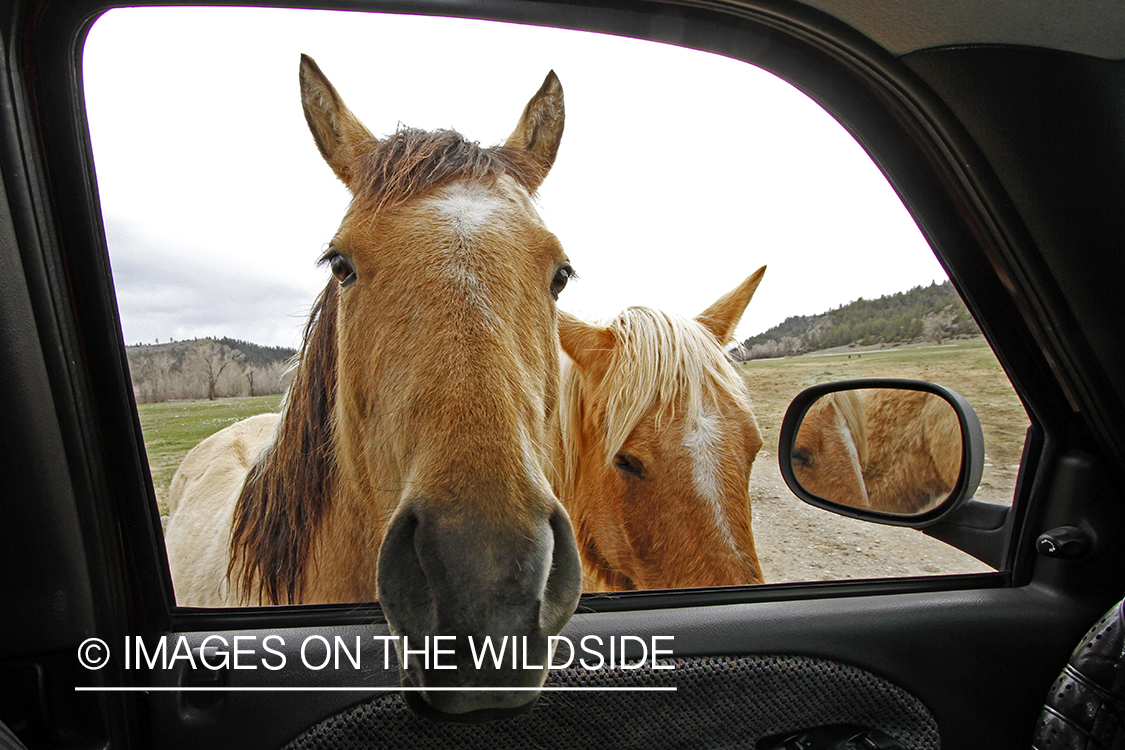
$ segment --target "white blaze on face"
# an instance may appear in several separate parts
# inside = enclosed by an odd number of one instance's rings
[[[727,523],[722,503],[723,498],[721,464],[722,424],[719,416],[705,409],[700,414],[695,425],[687,429],[684,436],[683,445],[692,457],[693,483],[697,493],[708,505],[713,515],[715,523],[722,537],[737,555],[738,547]]]
[[[834,417],[834,427],[841,437],[845,450],[852,465],[853,476],[856,478],[858,486],[857,491],[863,504],[866,506],[869,502],[863,477],[863,469],[853,435],[844,416],[838,408],[833,409]]]
[[[478,247],[483,230],[491,224],[500,220],[507,204],[506,200],[481,186],[464,183],[454,183],[438,192],[430,201],[439,218],[447,227],[451,236],[444,262],[443,271],[470,306],[480,312],[486,321],[493,322],[494,316],[490,306],[487,285],[478,255],[474,250]]]
[[[479,233],[505,205],[505,200],[481,186],[463,183],[456,183],[440,191],[433,200],[434,206],[463,244],[471,243]]]

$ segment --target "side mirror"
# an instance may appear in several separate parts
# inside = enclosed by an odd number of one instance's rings
[[[951,514],[971,498],[980,482],[984,461],[984,440],[980,422],[971,405],[958,393],[942,386],[922,381],[886,379],[864,379],[818,385],[801,392],[791,403],[784,418],[779,439],[780,472],[789,488],[805,502],[840,514],[891,525],[925,527]]]

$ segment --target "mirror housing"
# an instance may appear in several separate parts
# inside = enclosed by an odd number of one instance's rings
[[[920,528],[932,525],[950,516],[971,499],[979,484],[984,466],[984,439],[979,419],[969,402],[950,388],[923,381],[878,378],[843,381],[813,386],[801,392],[789,405],[783,421],[779,439],[778,458],[782,477],[793,493],[807,503],[842,515],[884,524]],[[918,503],[917,511],[887,501],[885,490],[876,490],[870,474],[867,440],[867,422],[884,419],[887,412],[899,419],[915,420],[916,432],[942,431],[953,434],[954,418],[960,434],[960,462],[955,479],[942,485],[945,497],[932,503]],[[817,457],[809,454],[825,444],[812,422],[828,409],[837,409],[832,416],[846,433],[841,447],[852,458],[845,469],[840,461],[818,463],[817,473],[810,471]],[[906,462],[905,453],[894,454],[895,446],[881,445],[877,429],[872,428],[870,454],[881,452],[881,473],[889,474]],[[956,456],[956,444],[946,446],[951,456]],[[917,421],[924,419],[932,423],[922,430]],[[876,402],[881,406],[878,416],[873,410]],[[874,503],[869,500],[867,491],[870,487]],[[947,474],[953,476],[952,459]],[[906,490],[906,495],[917,494],[916,490]],[[825,497],[814,490],[837,497]],[[940,414],[947,405],[948,413]]]

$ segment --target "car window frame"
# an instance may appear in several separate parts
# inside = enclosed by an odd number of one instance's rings
[[[1034,501],[1036,468],[1056,451],[1048,435],[1065,419],[1059,404],[1074,403],[1047,362],[1027,354],[1049,345],[1031,303],[1003,284],[1013,246],[1028,241],[980,152],[932,93],[896,59],[843,24],[808,8],[782,19],[764,6],[725,7],[726,12],[681,6],[659,7],[655,24],[643,2],[569,16],[570,4],[532,3],[490,5],[487,15],[466,8],[463,16],[614,33],[725,54],[777,74],[818,102],[852,134],[890,181],[921,228],[1012,381],[1032,421],[1014,500],[1004,565],[997,573],[859,582],[793,583],[743,587],[583,596],[582,611],[631,611],[690,606],[1014,586],[1029,580],[1032,546],[1027,537],[1028,513],[1042,513]],[[377,604],[198,610],[176,607],[122,341],[98,201],[81,84],[81,50],[86,31],[109,4],[85,1],[72,4],[48,1],[41,5],[35,30],[19,41],[23,69],[34,96],[21,104],[26,122],[43,140],[22,134],[28,157],[41,163],[43,183],[28,187],[57,213],[38,216],[38,226],[22,230],[37,237],[39,318],[54,321],[60,343],[51,354],[52,388],[88,533],[102,542],[91,549],[120,549],[123,560],[93,560],[112,601],[129,601],[135,625],[142,632],[373,622],[382,618]],[[391,9],[390,3],[327,3],[340,10]],[[450,7],[418,1],[412,9],[458,16]]]

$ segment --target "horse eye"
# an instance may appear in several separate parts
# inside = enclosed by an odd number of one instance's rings
[[[357,275],[353,265],[344,255],[338,253],[331,256],[329,260],[331,271],[334,276],[343,287],[349,286],[356,281]]]
[[[808,451],[802,450],[795,450],[792,454],[792,462],[795,467],[806,468],[810,466],[812,462],[812,457]]]
[[[644,474],[644,466],[643,462],[633,456],[623,453],[617,453],[613,459],[613,463],[616,468],[623,473],[636,478],[642,478]]]
[[[570,278],[576,275],[572,267],[568,265],[564,265],[557,269],[551,283],[550,289],[552,297],[557,301],[561,292],[566,286]]]

